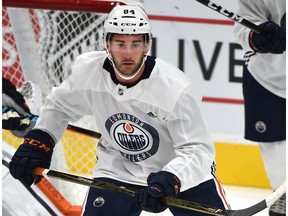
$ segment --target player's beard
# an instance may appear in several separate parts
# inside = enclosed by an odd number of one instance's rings
[[[143,64],[144,58],[144,53],[142,57],[138,62],[136,62],[131,59],[126,59],[119,61],[115,60],[115,59],[112,54],[112,56],[115,68],[117,70],[123,75],[126,76],[131,76],[133,75],[139,71]],[[131,65],[129,66],[125,66],[125,63],[131,63]]]

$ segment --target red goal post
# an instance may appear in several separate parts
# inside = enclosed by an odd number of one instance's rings
[[[40,93],[44,99],[54,86],[58,86],[70,73],[70,67],[77,56],[84,52],[95,50],[104,50],[102,39],[103,35],[103,26],[105,18],[112,8],[117,4],[124,4],[136,1],[87,0],[2,0],[2,76],[12,81],[17,88],[21,88],[26,81],[31,81],[40,88]],[[66,132],[64,136],[56,146],[51,166],[60,171],[64,171],[86,176],[91,176],[93,167],[96,162],[96,150],[97,140],[83,136],[70,132]],[[62,184],[58,181],[51,181],[72,205],[81,205],[85,196],[87,188],[78,187],[73,184]],[[14,136],[8,131],[2,130],[2,140],[17,149],[22,140]],[[75,125],[92,130],[97,130],[96,126],[89,121],[89,116],[76,123]],[[35,95],[33,90],[31,94],[24,95],[26,99],[35,104]],[[37,107],[43,104],[36,104]]]

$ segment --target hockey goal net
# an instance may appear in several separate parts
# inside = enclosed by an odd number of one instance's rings
[[[4,0],[2,10],[2,76],[9,79],[24,95],[33,113],[37,114],[42,104],[42,98],[46,97],[54,86],[58,86],[70,73],[70,68],[75,59],[79,54],[93,50],[103,50],[102,38],[104,21],[108,13],[116,3],[124,4],[124,2],[104,0],[96,0],[92,1],[88,0],[78,1],[53,0],[49,1],[17,0]],[[97,140],[83,136],[70,132],[66,132],[64,136],[58,144],[54,154],[51,167],[56,170],[87,176],[92,176],[92,171],[96,161],[96,150]],[[87,188],[74,185],[76,184],[59,183],[59,181],[52,182],[73,205],[81,205],[85,196]],[[8,131],[3,130],[1,139],[17,149],[22,140],[14,136]],[[77,126],[83,127],[92,130],[96,130],[96,127],[85,116],[81,121],[77,122]],[[32,85],[26,85],[27,81],[31,81]]]

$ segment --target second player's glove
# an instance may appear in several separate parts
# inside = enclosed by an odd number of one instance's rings
[[[35,184],[41,181],[37,178],[35,182],[33,171],[36,167],[49,168],[50,166],[53,150],[55,144],[53,139],[48,133],[38,129],[33,130],[29,131],[26,135],[24,139],[24,143],[20,145],[11,160],[9,167],[10,172],[13,177],[20,180],[24,185],[29,186],[34,182]]]
[[[24,131],[29,127],[30,128],[35,125],[36,120],[36,116],[31,114],[23,115],[16,111],[15,109],[6,107],[2,107],[2,128],[8,130],[12,130],[19,131],[19,133],[18,137],[22,137],[24,136],[20,133]],[[31,122],[32,120],[33,122],[33,123]]]
[[[143,210],[156,213],[164,211],[168,206],[162,198],[162,196],[170,196],[174,197],[178,195],[180,191],[180,187],[181,187],[180,181],[177,176],[169,172],[165,171],[158,171],[160,172],[150,174],[147,180],[148,185],[147,188],[143,189],[138,192],[136,196],[137,200],[137,205]]]
[[[18,130],[20,127],[20,116],[18,112],[12,108],[4,107],[2,107],[2,128],[8,130]],[[26,129],[28,127],[27,125]]]
[[[260,28],[267,32],[266,34],[262,34],[254,32],[255,31],[250,31],[249,38],[250,47],[256,52],[263,53],[267,53],[280,54],[286,51],[286,30],[275,23],[271,21],[269,21],[259,25]]]

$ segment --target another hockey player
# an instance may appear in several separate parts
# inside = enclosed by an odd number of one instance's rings
[[[245,52],[245,64],[243,72],[243,92],[245,104],[245,138],[259,143],[263,160],[272,188],[276,189],[285,181],[286,175],[286,0],[239,0],[239,15],[260,26],[267,34],[258,34],[239,24],[236,24],[234,32],[238,41],[242,46]],[[286,215],[286,193],[269,210],[269,216],[275,216]]]
[[[25,188],[21,182],[14,179],[9,173],[8,164],[15,150],[13,147],[2,140],[1,146],[2,152],[2,215],[8,216],[19,215],[47,215],[54,211],[40,198],[45,195],[41,195],[36,198],[32,195],[37,188],[29,187]],[[27,100],[26,94],[22,90],[30,88],[28,93],[32,93],[32,84],[26,81],[18,90],[9,79],[2,77],[2,128],[5,130],[10,130],[15,136],[23,138],[27,132],[31,130],[35,125],[36,121],[31,121],[34,116],[30,114],[30,105],[36,105],[31,103],[31,96]],[[17,199],[15,199],[15,194],[17,194]],[[24,201],[26,205],[22,205]],[[35,106],[31,109],[35,108]]]
[[[31,114],[30,109],[25,101],[24,97],[8,79],[2,77],[2,128],[7,130],[11,130],[12,133],[18,137],[24,137],[28,131],[32,129],[35,125],[35,121],[31,122],[34,116]]]
[[[162,195],[174,196],[222,209],[229,208],[221,185],[215,177],[215,150],[203,120],[199,105],[201,98],[193,85],[183,72],[163,60],[147,55],[151,45],[151,32],[149,20],[145,12],[140,6],[117,6],[111,11],[104,25],[104,37],[107,51],[95,51],[83,54],[79,56],[73,66],[71,76],[58,87],[53,89],[51,94],[47,97],[41,114],[34,129],[26,135],[24,143],[19,147],[10,164],[10,171],[13,176],[29,186],[34,182],[33,169],[37,167],[49,168],[54,146],[62,136],[69,121],[76,121],[83,115],[91,115],[102,135],[97,148],[97,162],[94,172],[95,178],[105,181],[137,189],[139,192],[134,198],[114,191],[90,188],[88,195],[83,207],[83,215],[116,216],[139,216],[142,210],[153,212],[163,212],[168,206],[161,200]],[[169,210],[176,216],[193,215],[202,216],[206,214],[169,206]]]

